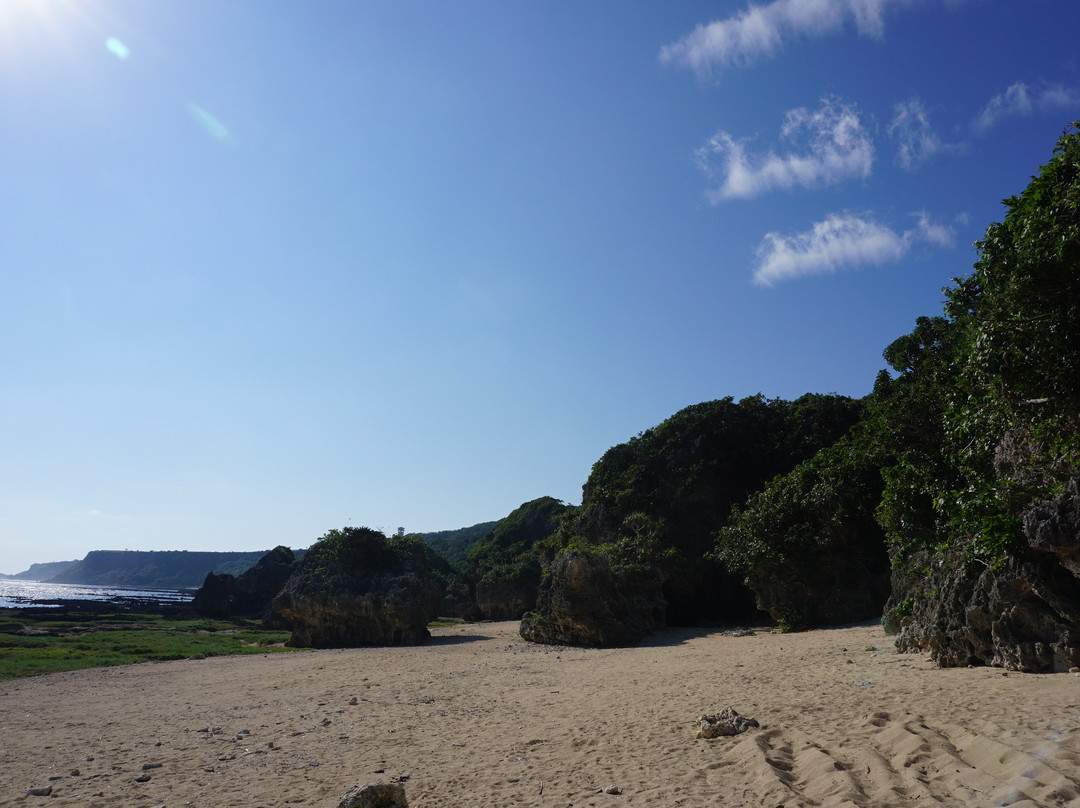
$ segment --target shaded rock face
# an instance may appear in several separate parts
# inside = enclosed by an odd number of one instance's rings
[[[465,618],[494,620],[519,619],[523,613],[534,608],[542,575],[541,561],[536,546],[556,531],[560,518],[574,509],[549,495],[525,503],[497,522],[491,531],[469,550],[466,577],[473,601],[461,613]]]
[[[993,568],[975,562],[966,569],[931,569],[923,585],[934,597],[910,598],[912,613],[901,618],[896,644],[900,651],[929,651],[933,659],[942,666],[982,664],[1029,672],[1061,672],[1080,665],[1080,578],[1076,568],[1080,548],[1080,479],[1072,478],[1059,498],[1035,504],[1023,515],[1027,551]],[[889,604],[895,614],[906,593],[896,592]]]
[[[199,614],[212,617],[225,617],[228,613],[231,598],[236,581],[235,576],[228,574],[217,574],[209,572],[202,585],[196,592],[192,600],[192,608]]]
[[[608,647],[635,644],[652,632],[665,625],[666,609],[659,572],[655,570],[631,571],[613,567],[604,555],[586,556],[567,551],[556,557],[541,585],[537,600],[537,613],[523,618],[519,632],[524,639],[537,643]]]
[[[524,614],[535,607],[537,596],[537,585],[522,585],[509,581],[502,581],[489,584],[478,584],[476,590],[475,606],[469,616],[473,619],[502,620],[521,619]]]
[[[840,438],[859,419],[860,404],[844,397],[807,395],[791,403],[754,396],[736,402],[730,397],[687,407],[642,434],[608,450],[595,464],[582,490],[582,504],[573,525],[574,532],[594,544],[612,543],[626,537],[625,520],[637,511],[656,521],[660,543],[675,548],[682,562],[666,569],[663,591],[669,625],[682,625],[746,619],[754,614],[754,597],[741,578],[706,556],[714,548],[716,533],[729,521],[732,506],[744,503],[749,495]]]
[[[1065,484],[1062,496],[1052,501],[1039,503],[1028,510],[1024,517],[1024,532],[1030,547],[1036,552],[1054,559],[1075,577],[1080,579],[1080,478],[1074,477]]]
[[[261,617],[274,622],[270,612],[270,603],[284,585],[296,567],[295,554],[287,547],[279,546],[262,557],[256,564],[239,576],[209,573],[204,582],[193,598],[192,606],[198,613],[215,617]]]
[[[767,613],[782,628],[798,629],[819,625],[833,625],[879,617],[890,593],[890,574],[888,558],[883,544],[876,548],[879,552],[851,553],[847,555],[826,553],[798,564],[770,564],[757,567],[747,577],[747,584],[754,593],[758,609]]]
[[[417,645],[430,638],[427,624],[437,617],[442,598],[441,588],[432,576],[413,572],[382,572],[366,575],[362,572],[351,574],[340,572],[332,575],[294,575],[273,602],[273,609],[285,618],[292,630],[288,646],[322,648],[373,645]]]

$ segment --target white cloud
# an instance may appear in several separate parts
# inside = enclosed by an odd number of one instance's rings
[[[887,5],[894,5],[905,0],[775,0],[764,5],[749,5],[744,11],[727,18],[700,25],[682,39],[661,48],[659,58],[662,63],[688,67],[701,76],[708,76],[713,69],[745,65],[762,58],[774,55],[788,38],[802,36],[819,36],[840,28],[850,20],[862,36],[880,37],[884,29],[883,13]]]
[[[719,131],[694,153],[699,166],[708,176],[719,178],[718,186],[706,194],[713,205],[725,199],[751,198],[772,190],[835,184],[845,178],[869,176],[874,156],[872,140],[862,125],[856,107],[843,105],[835,99],[825,98],[820,109],[813,111],[801,108],[788,112],[781,130],[781,138],[801,150],[783,154],[769,152],[763,156],[749,155],[743,142],[737,141],[727,132]]]
[[[963,149],[962,144],[944,143],[932,127],[925,109],[918,97],[913,97],[907,101],[895,105],[893,118],[887,129],[888,134],[897,142],[896,164],[908,171],[914,170],[941,153],[959,151]]]
[[[951,228],[932,223],[927,213],[915,214],[916,223],[913,228],[900,233],[867,217],[853,214],[834,214],[813,225],[811,230],[787,237],[775,232],[767,233],[756,252],[759,263],[754,272],[754,282],[760,285],[772,286],[777,282],[803,276],[832,273],[841,268],[881,264],[900,260],[916,243],[923,242],[942,247],[952,247],[954,237]]]
[[[955,244],[955,231],[950,227],[932,222],[926,211],[913,214],[916,218],[916,224],[914,228],[905,232],[904,237],[909,244],[917,242],[925,242],[941,248],[952,248]]]
[[[1019,81],[1008,87],[1004,93],[994,96],[974,119],[973,126],[977,132],[983,133],[1005,118],[1019,116],[1029,116],[1036,111],[1048,111],[1068,107],[1080,108],[1080,96],[1072,90],[1059,85],[1047,87],[1040,92],[1033,92],[1026,83]]]

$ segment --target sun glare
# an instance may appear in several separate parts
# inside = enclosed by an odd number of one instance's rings
[[[8,70],[16,72],[42,60],[69,60],[82,43],[93,37],[103,42],[108,34],[99,33],[105,21],[95,0],[0,0],[0,60]]]

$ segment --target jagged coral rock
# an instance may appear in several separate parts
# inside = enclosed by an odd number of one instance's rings
[[[698,720],[700,728],[695,737],[701,739],[709,739],[718,737],[738,735],[752,728],[756,728],[760,726],[759,722],[755,719],[743,716],[728,705],[716,714],[701,715]]]
[[[537,612],[522,619],[520,636],[532,642],[581,646],[617,646],[634,644],[664,625],[666,604],[661,589],[661,579],[658,571],[649,569],[633,570],[613,566],[604,554],[589,556],[567,551],[554,560],[541,586],[537,601]]]

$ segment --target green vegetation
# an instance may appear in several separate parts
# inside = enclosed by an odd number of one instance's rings
[[[506,517],[498,521],[490,532],[469,550],[467,558],[467,572],[474,586],[508,583],[522,587],[538,587],[541,576],[540,555],[535,547],[554,532],[561,517],[574,509],[553,497],[546,496],[523,504]]]
[[[920,318],[913,333],[894,342],[884,353],[898,377],[880,377],[873,398],[884,462],[885,491],[878,513],[898,568],[914,581],[927,564],[996,566],[1025,552],[1020,516],[1034,502],[1055,496],[1080,466],[1080,160],[1080,136],[1075,125],[1060,138],[1052,159],[1019,196],[1005,200],[1006,217],[987,229],[973,273],[946,290],[945,318]]]
[[[1010,561],[1028,558],[1021,517],[1034,503],[1054,497],[1080,466],[1080,138],[1075,125],[1062,136],[1051,160],[1020,196],[1005,200],[1005,220],[988,228],[973,273],[947,289],[944,316],[918,317],[913,331],[888,345],[883,356],[893,372],[880,371],[859,423],[846,437],[767,483],[763,489],[732,509],[730,520],[718,532],[712,557],[745,576],[760,597],[769,579],[786,581],[787,596],[772,604],[780,625],[792,628],[815,620],[826,590],[840,583],[852,555],[864,554],[872,571],[874,548],[884,540],[892,563],[893,605],[885,617],[897,625],[940,596],[940,587],[927,585],[928,577],[1001,569]]]
[[[518,616],[527,608],[532,608],[542,575],[541,559],[538,545],[548,538],[572,507],[551,497],[546,496],[524,503],[498,522],[483,523],[489,527],[479,538],[472,537],[463,558],[452,563],[436,556],[432,561],[434,572],[444,591],[444,607],[451,613],[475,619],[503,619],[509,616]],[[423,540],[430,542],[430,533]]]
[[[762,490],[750,497],[744,505],[733,506],[730,521],[718,532],[716,546],[711,555],[732,570],[746,575],[763,565],[798,568],[814,564],[823,554],[855,550],[857,545],[882,546],[882,536],[874,518],[874,509],[881,497],[882,485],[879,470],[863,440],[849,434],[798,465],[790,472],[772,479]]]
[[[792,401],[755,396],[736,401],[730,397],[685,408],[658,425],[611,449],[595,464],[585,486],[582,507],[568,517],[545,548],[551,557],[562,550],[604,553],[616,568],[639,572],[650,569],[662,579],[671,623],[695,623],[703,619],[732,619],[752,612],[749,592],[712,556],[716,532],[727,524],[733,510],[777,475],[783,474],[843,436],[860,419],[864,404],[843,396],[809,394]]]
[[[0,613],[0,680],[70,670],[145,662],[183,659],[199,654],[214,656],[289,651],[281,645],[289,638],[289,632],[259,630],[256,623],[243,624],[199,619],[175,619],[161,615],[118,613],[95,615],[88,620],[55,619],[39,616],[30,617],[25,609],[2,609]]]
[[[370,575],[375,573],[426,570],[429,565],[429,548],[420,535],[412,534],[387,538],[382,532],[366,527],[346,527],[330,530],[316,541],[306,552],[297,571],[304,575],[338,575],[345,574]]]
[[[436,554],[444,559],[456,568],[463,570],[470,548],[492,531],[497,523],[493,521],[489,521],[459,529],[422,534],[423,539]]]

